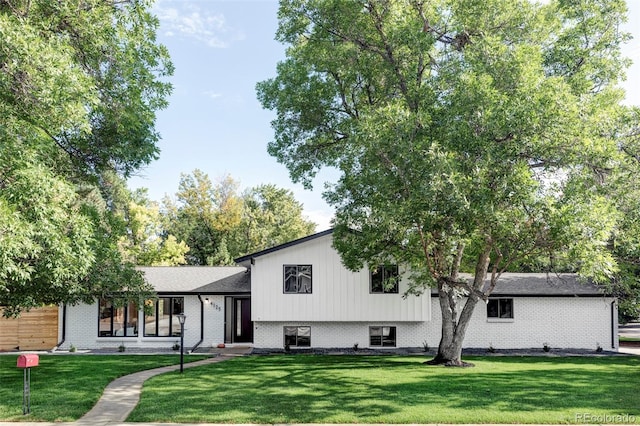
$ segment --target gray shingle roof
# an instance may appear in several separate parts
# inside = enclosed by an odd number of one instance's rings
[[[158,267],[138,267],[137,269],[143,272],[147,280],[158,293],[189,293],[212,294],[242,294],[251,292],[250,272],[244,267],[224,267],[190,266],[166,267],[160,266]]]
[[[533,273],[503,273],[498,280],[495,288],[491,295],[496,297],[503,296],[517,296],[528,297],[535,296],[558,297],[583,296],[601,296],[605,294],[602,288],[590,282],[586,282],[579,280],[577,274]],[[489,279],[486,280],[485,289],[489,284]],[[432,294],[437,292],[437,290],[432,290]]]

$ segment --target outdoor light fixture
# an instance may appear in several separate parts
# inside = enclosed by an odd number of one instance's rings
[[[186,319],[186,315],[183,313],[181,313],[176,315],[180,324],[181,328],[181,334],[180,355],[180,373],[183,373],[184,348],[184,326]]]

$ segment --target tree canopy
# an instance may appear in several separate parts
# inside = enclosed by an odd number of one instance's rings
[[[166,218],[166,231],[187,244],[189,250],[186,254],[187,263],[195,265],[234,265],[233,259],[246,254],[308,235],[315,230],[315,224],[304,218],[301,204],[296,201],[291,191],[279,188],[269,183],[248,189],[243,193],[239,194],[239,183],[228,175],[221,178],[214,184],[207,174],[197,168],[190,174],[182,174],[175,200],[168,198],[163,201]]]
[[[246,191],[243,197],[244,206],[238,234],[235,239],[238,243],[237,252],[238,256],[258,251],[300,238],[315,233],[316,224],[303,217],[303,205],[296,200],[292,191],[277,187],[272,184],[263,184]]]
[[[281,0],[277,39],[288,46],[285,60],[277,64],[277,76],[257,84],[258,97],[265,108],[275,110],[275,140],[269,144],[269,152],[288,167],[293,180],[308,185],[320,167],[336,167],[341,173],[339,180],[326,190],[325,199],[336,208],[334,243],[345,265],[352,270],[395,262],[410,266],[411,293],[420,293],[432,285],[438,289],[443,328],[436,362],[460,365],[462,343],[471,314],[479,301],[487,301],[501,273],[514,265],[544,256],[549,271],[561,263],[598,282],[609,281],[619,269],[610,242],[624,215],[609,188],[613,173],[625,184],[630,177],[617,172],[625,161],[620,148],[627,129],[635,123],[627,109],[621,105],[625,93],[618,87],[629,61],[621,57],[620,47],[629,37],[619,29],[627,17],[624,0],[552,0],[544,3],[524,0],[367,0],[346,2],[335,0]],[[471,273],[471,280],[460,276],[461,272]]]
[[[176,237],[166,231],[167,223],[166,217],[161,210],[160,203],[149,200],[146,189],[140,189],[133,192],[126,203],[121,214],[128,230],[119,240],[119,248],[126,260],[136,265],[145,266],[173,266],[187,263],[185,256],[189,249],[184,241],[178,241]]]
[[[0,301],[5,316],[45,303],[77,302],[106,294],[120,294],[125,288],[132,293],[148,290],[141,276],[123,261],[117,248],[118,232],[125,232],[110,210],[109,192],[103,186],[105,173],[114,171],[126,177],[158,156],[155,111],[165,106],[171,86],[162,79],[173,72],[166,48],[154,41],[158,20],[150,14],[150,1],[72,0],[51,1],[45,0],[7,0],[0,3],[0,168]]]

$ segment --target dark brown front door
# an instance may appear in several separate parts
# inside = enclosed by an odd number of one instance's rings
[[[225,315],[226,319],[225,336],[225,342],[230,343],[249,343],[253,341],[253,324],[251,320],[251,300],[247,297],[237,297],[227,296],[225,305],[226,309]]]

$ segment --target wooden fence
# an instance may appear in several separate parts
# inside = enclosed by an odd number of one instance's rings
[[[23,312],[19,318],[12,318],[8,319],[0,317],[0,351],[29,350],[49,350],[56,346],[58,342],[58,314],[59,310],[57,306],[34,309],[28,312]]]

